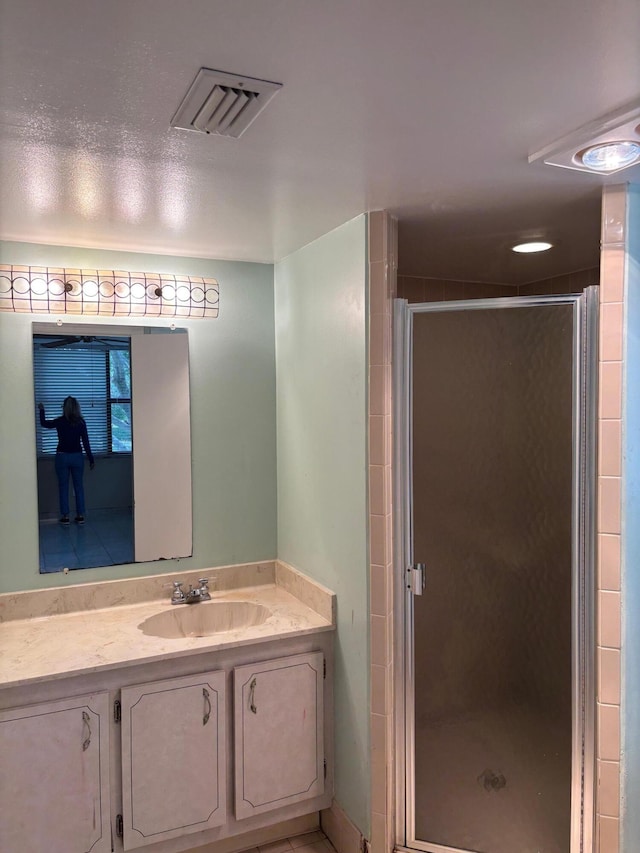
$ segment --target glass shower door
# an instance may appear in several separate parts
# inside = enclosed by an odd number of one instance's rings
[[[461,850],[482,853],[578,853],[582,848],[582,811],[585,780],[585,700],[586,657],[585,578],[580,537],[588,506],[578,492],[584,469],[582,370],[583,318],[587,296],[486,302],[410,307],[409,409],[412,515],[409,534],[410,563],[424,563],[424,591],[415,580],[406,604],[410,613],[407,712],[408,845],[426,850]]]

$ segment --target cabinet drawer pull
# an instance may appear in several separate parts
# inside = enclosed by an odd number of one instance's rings
[[[257,680],[254,676],[250,684],[249,693],[249,706],[252,713],[257,714],[257,707],[255,704],[255,692]]]
[[[211,712],[211,704],[210,700],[209,693],[204,687],[203,689],[204,707],[205,708],[203,718],[203,726],[205,726],[209,720]]]
[[[82,750],[86,751],[90,745],[91,741],[91,735],[90,718],[87,712],[83,710],[82,714],[83,726],[83,735],[85,735],[82,742]]]

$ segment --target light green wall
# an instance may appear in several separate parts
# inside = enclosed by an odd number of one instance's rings
[[[367,269],[366,216],[358,217],[276,264],[275,275],[277,402],[278,434],[278,556],[337,592],[338,612],[335,685],[336,760],[336,799],[352,820],[369,838],[369,690],[367,538],[366,315]]]
[[[31,344],[31,322],[57,318],[0,312],[0,592],[207,567],[276,558],[277,503],[276,492],[276,430],[273,267],[268,265],[5,242],[0,244],[0,263],[184,273],[220,280],[220,317],[176,322],[189,332],[193,474],[193,557],[175,561],[159,562],[42,575],[38,571],[35,429]],[[171,321],[135,320],[135,325],[169,325]],[[96,322],[105,323],[109,318],[96,318]]]
[[[172,571],[181,570],[280,557],[336,591],[338,602],[335,690],[336,752],[336,799],[359,828],[369,837],[369,681],[367,544],[366,313],[367,267],[366,216],[360,216],[279,263],[275,271],[275,343],[274,338],[274,267],[265,265],[17,243],[0,243],[0,263],[153,271],[215,277],[220,281],[220,317],[180,322],[189,331],[194,515],[194,557],[186,559],[46,575],[38,575],[35,428],[30,323],[57,318],[0,312],[0,592]],[[133,320],[136,325],[169,325],[171,321]],[[277,348],[277,421],[276,416],[276,357]]]

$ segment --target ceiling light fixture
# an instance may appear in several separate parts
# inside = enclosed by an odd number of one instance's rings
[[[512,247],[512,251],[524,254],[544,252],[552,248],[552,244],[545,241],[532,241],[515,245]]]
[[[180,275],[102,270],[86,270],[10,265],[0,266],[0,310],[13,312],[126,316],[179,317],[197,318],[217,317],[219,305],[219,283],[214,279]]]
[[[601,175],[611,175],[640,163],[640,103],[636,102],[586,125],[529,156],[529,163],[541,161],[549,165]]]
[[[609,172],[626,168],[640,161],[640,142],[628,141],[610,142],[589,147],[575,156],[576,158],[589,168],[601,172]]]

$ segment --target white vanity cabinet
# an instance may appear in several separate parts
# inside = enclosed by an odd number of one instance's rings
[[[68,853],[111,853],[111,820],[109,774],[109,732],[110,706],[108,692],[101,692],[61,701],[53,701],[0,712],[0,802],[3,808],[0,823],[0,850],[4,853],[41,853],[54,850]]]
[[[235,818],[239,820],[319,796],[324,793],[323,690],[324,655],[318,652],[265,661],[234,668],[235,802]]]
[[[121,695],[123,810],[123,842],[126,850],[221,826],[226,819],[225,672],[218,671],[122,688]]]
[[[117,853],[139,849],[153,853],[182,853],[204,847],[229,851],[232,837],[240,850],[316,828],[318,812],[330,806],[333,786],[332,747],[332,691],[333,635],[321,631],[303,636],[244,645],[19,686],[0,691],[0,818],[0,852],[5,853]]]

